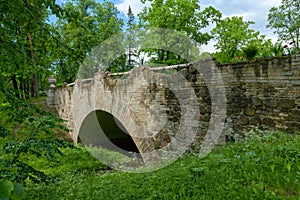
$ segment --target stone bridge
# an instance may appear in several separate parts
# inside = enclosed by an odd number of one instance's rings
[[[160,154],[164,151],[179,153],[189,150],[197,151],[221,141],[232,140],[243,137],[252,130],[266,130],[277,129],[291,132],[300,129],[300,55],[261,59],[250,62],[236,63],[225,65],[217,65],[212,58],[197,62],[192,64],[155,68],[140,67],[126,73],[110,74],[100,71],[91,79],[77,80],[73,83],[60,88],[50,87],[47,99],[48,106],[54,107],[59,116],[67,120],[67,125],[71,130],[71,136],[74,141],[79,141],[78,136],[83,143],[88,144],[105,146],[109,149],[117,148],[125,154],[129,151],[140,153],[143,160],[151,160],[156,154]]]

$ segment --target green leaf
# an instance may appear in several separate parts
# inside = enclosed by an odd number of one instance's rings
[[[16,183],[18,184],[14,184],[14,189],[11,196],[12,199],[17,200],[29,199],[29,197],[28,197],[26,192],[23,186],[23,185]]]
[[[5,199],[9,200],[10,195],[14,188],[14,186],[12,182],[6,180],[2,180],[1,182],[0,180],[0,200],[7,200]]]

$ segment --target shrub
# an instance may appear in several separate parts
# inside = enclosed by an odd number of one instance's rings
[[[248,61],[250,61],[254,59],[258,53],[258,51],[259,51],[257,46],[253,45],[250,45],[242,49],[245,56]]]

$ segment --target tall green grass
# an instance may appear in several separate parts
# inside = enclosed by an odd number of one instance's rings
[[[300,135],[288,135],[278,132],[274,132],[260,137],[256,136],[242,143],[238,143],[230,144],[224,147],[217,147],[210,154],[204,158],[199,158],[198,154],[187,154],[171,165],[155,172],[134,174],[129,173],[119,172],[104,166],[93,158],[83,149],[65,149],[66,154],[58,160],[54,166],[50,167],[49,163],[43,163],[46,173],[55,177],[55,181],[51,183],[44,183],[36,184],[28,182],[27,187],[28,193],[35,199],[122,199],[300,199]],[[34,159],[30,162],[41,167],[42,162]]]

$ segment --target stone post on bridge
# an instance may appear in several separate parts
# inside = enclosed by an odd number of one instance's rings
[[[48,89],[47,97],[46,102],[47,106],[51,107],[55,107],[56,103],[57,105],[55,98],[56,100],[55,96],[56,90],[57,89],[55,85],[56,81],[56,80],[52,75],[48,80],[48,81],[50,84],[49,88]]]

